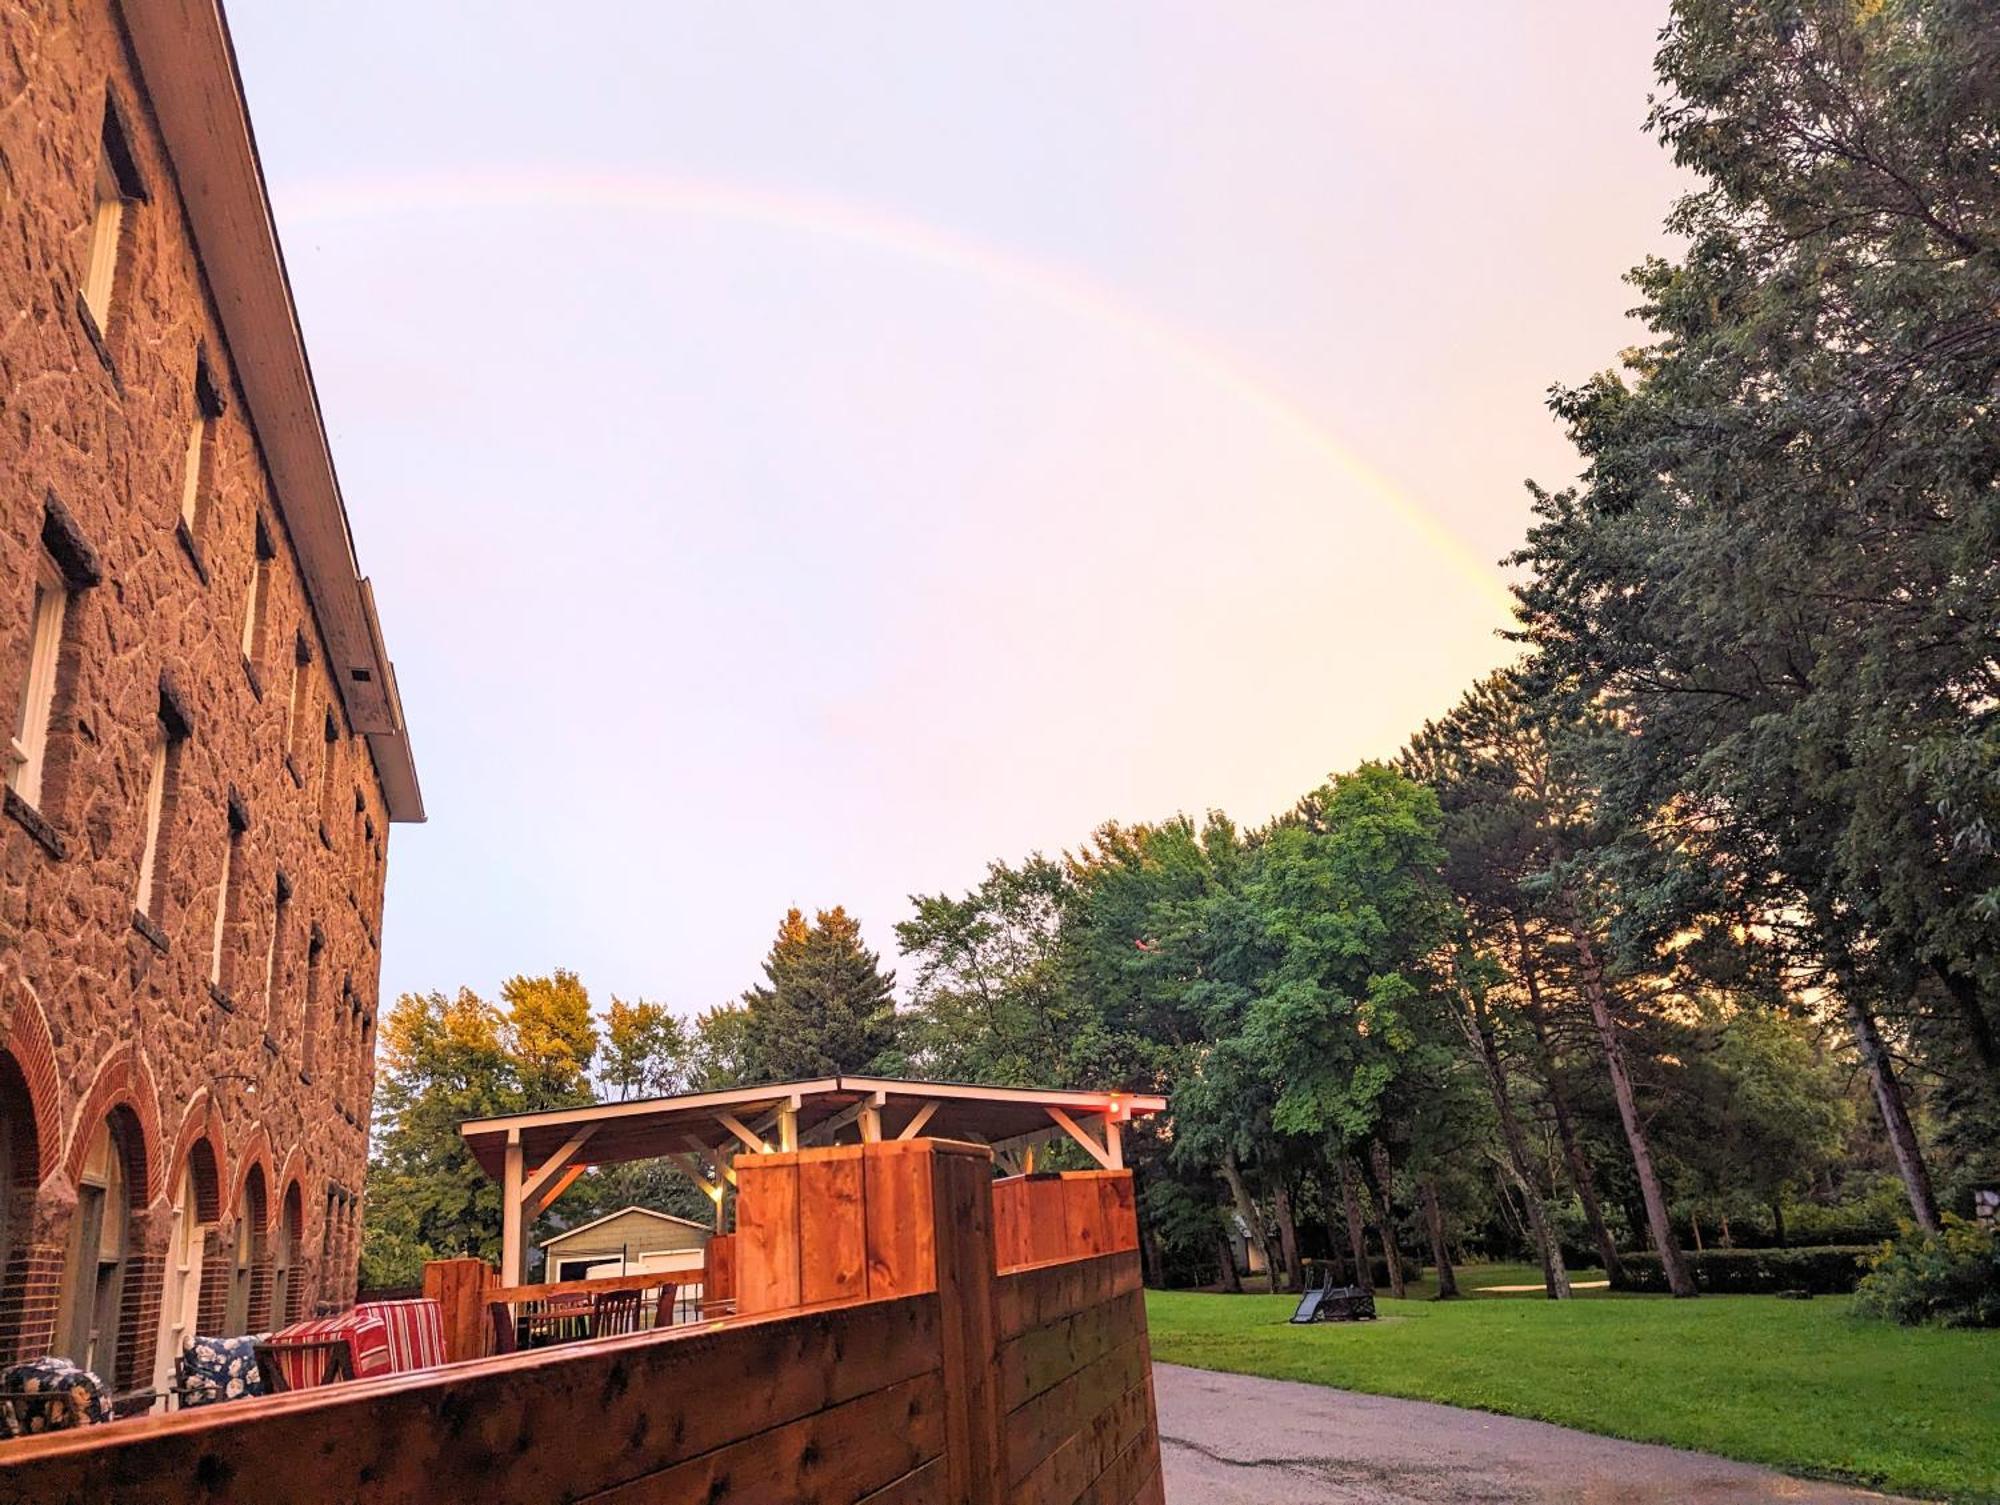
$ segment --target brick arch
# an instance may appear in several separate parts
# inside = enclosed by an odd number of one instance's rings
[[[298,1185],[302,1199],[306,1196],[312,1181],[306,1150],[300,1145],[294,1145],[284,1157],[280,1173],[273,1183],[274,1189],[288,1189],[294,1184]]]
[[[228,1179],[228,1165],[224,1151],[226,1137],[220,1113],[208,1088],[201,1089],[186,1111],[169,1162],[165,1185],[169,1196],[177,1195],[180,1179],[198,1145],[206,1145],[207,1165],[196,1163],[194,1216],[199,1223],[215,1223],[221,1216]]]
[[[51,1033],[38,998],[23,979],[15,985],[15,1001],[8,1023],[3,1048],[11,1055],[24,1080],[36,1135],[37,1181],[46,1181],[61,1165],[63,1140],[61,1105],[62,1089]]]
[[[264,1223],[258,1231],[268,1231],[273,1210],[277,1205],[277,1182],[272,1169],[270,1144],[267,1132],[260,1126],[254,1129],[238,1153],[228,1210],[241,1217],[245,1209],[245,1190],[253,1171],[261,1171],[264,1194]]]
[[[122,1108],[131,1114],[133,1128],[140,1140],[139,1153],[128,1158],[127,1170],[135,1182],[131,1189],[135,1209],[147,1206],[161,1194],[159,1170],[163,1154],[158,1116],[158,1096],[150,1070],[137,1045],[129,1042],[114,1048],[99,1066],[92,1085],[73,1120],[64,1167],[70,1182],[79,1182],[96,1125]]]

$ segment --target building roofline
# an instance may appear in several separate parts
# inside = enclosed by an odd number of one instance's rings
[[[635,1204],[629,1204],[624,1207],[602,1215],[597,1218],[544,1240],[538,1246],[544,1250],[607,1222],[635,1212],[713,1235],[714,1230],[709,1224]]]
[[[327,651],[326,672],[353,731],[367,739],[391,821],[423,821],[425,810],[396,682],[369,583],[361,574],[227,24],[217,0],[119,0],[119,8],[152,112],[162,134],[184,210],[228,349],[229,361],[265,459],[274,498],[301,563],[305,592]]]

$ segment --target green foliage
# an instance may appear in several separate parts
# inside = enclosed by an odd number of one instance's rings
[[[725,1004],[703,1011],[695,1020],[688,1084],[690,1091],[716,1091],[748,1084],[759,1079],[752,1052],[750,1010],[742,1004]]]
[[[1799,1290],[1817,1295],[1850,1293],[1857,1287],[1872,1252],[1868,1246],[1848,1245],[1750,1249],[1730,1248],[1687,1252],[1685,1256],[1702,1292],[1724,1294],[1769,1294]],[[1618,1290],[1663,1294],[1669,1288],[1658,1256],[1649,1252],[1622,1255],[1620,1276],[1613,1283]]]
[[[457,1130],[461,1120],[521,1110],[526,1102],[518,1062],[508,1048],[507,1017],[467,988],[452,998],[440,993],[402,995],[391,1008],[381,1031],[374,1153],[368,1168],[365,1250],[371,1282],[400,1285],[412,1258],[470,1253],[489,1258],[497,1255],[500,1230],[500,1189],[473,1160]]]
[[[680,1017],[662,1004],[640,1001],[628,1004],[614,996],[606,1014],[601,1076],[620,1100],[669,1095],[685,1090],[695,1067],[696,1035]]]
[[[818,913],[810,926],[796,908],[787,913],[764,965],[767,984],[744,993],[746,1065],[754,1080],[784,1080],[872,1070],[895,1043],[894,975],[881,972],[877,956],[862,945],[858,923],[839,906]]]
[[[1946,1327],[2000,1328],[2000,1230],[1947,1216],[1939,1234],[1910,1229],[1879,1250],[1857,1292],[1856,1309],[1858,1313],[1907,1325],[1930,1324]]]
[[[2000,612],[2000,430],[1994,398],[2000,343],[2000,30],[1980,0],[1679,0],[1663,40],[1653,128],[1701,181],[1671,219],[1688,251],[1633,272],[1653,339],[1625,365],[1554,397],[1586,464],[1579,489],[1535,495],[1538,521],[1521,553],[1523,628],[1550,685],[1617,718],[1593,753],[1607,812],[1652,833],[1746,912],[1782,917],[1764,944],[1907,1031],[1951,1100],[1991,1101],[2000,979],[1992,896],[2000,885],[1995,829],[1993,623]]]
[[[946,895],[912,896],[915,917],[896,926],[899,947],[915,966],[900,1044],[908,1075],[920,1078],[1013,1085],[1070,1086],[1076,1078],[1071,1053],[1077,1030],[1093,1018],[1073,989],[1063,924],[1075,897],[1075,881],[1064,865],[1037,854],[1017,866],[995,862],[979,886],[958,899]]]
[[[501,994],[506,1010],[507,1045],[525,1108],[532,1110],[592,1101],[590,1074],[599,1039],[588,993],[574,973],[559,969],[547,977],[516,976],[503,984]]]

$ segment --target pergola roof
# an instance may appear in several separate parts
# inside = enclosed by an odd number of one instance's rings
[[[572,1155],[575,1164],[606,1165],[685,1152],[714,1153],[752,1147],[729,1121],[776,1149],[773,1126],[781,1113],[793,1116],[799,1143],[827,1140],[873,1108],[884,1138],[900,1137],[915,1123],[928,1136],[998,1145],[1061,1136],[1060,1117],[1099,1118],[1114,1124],[1164,1111],[1166,1100],[1159,1096],[1037,1088],[1007,1088],[847,1076],[837,1076],[702,1093],[471,1119],[459,1127],[475,1159],[493,1178],[504,1179],[508,1143],[516,1135],[527,1166],[547,1165],[582,1133],[588,1136]]]

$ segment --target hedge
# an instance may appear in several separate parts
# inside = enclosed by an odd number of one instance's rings
[[[1767,1294],[1794,1290],[1824,1295],[1852,1293],[1879,1247],[1865,1244],[1758,1249],[1722,1249],[1684,1253],[1699,1291],[1724,1294]],[[1621,1255],[1621,1277],[1613,1284],[1619,1290],[1664,1293],[1669,1289],[1659,1257],[1649,1252]]]

